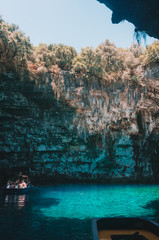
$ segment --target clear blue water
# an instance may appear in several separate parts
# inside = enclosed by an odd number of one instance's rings
[[[0,240],[11,240],[61,240],[67,239],[72,240],[88,240],[92,239],[91,228],[91,219],[94,217],[115,217],[124,216],[145,217],[159,222],[159,185],[83,185],[78,184],[76,185],[60,185],[39,187],[39,191],[32,192],[31,194],[15,196],[14,195],[8,196],[0,195]]]

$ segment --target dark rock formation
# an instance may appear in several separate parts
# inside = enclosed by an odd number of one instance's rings
[[[134,24],[136,28],[135,27],[135,31],[143,31],[147,33],[150,36],[157,38],[159,38],[159,10],[158,12],[159,6],[159,1],[157,0],[97,0],[101,3],[104,3],[106,6],[112,10],[112,23],[118,23],[122,21],[122,20],[126,20]]]
[[[3,76],[0,81],[1,87],[0,103],[1,111],[0,117],[1,121],[0,166],[1,176],[22,170],[29,173],[33,177],[40,177],[44,176],[44,182],[48,178],[57,179],[96,180],[101,180],[105,182],[122,181],[145,181],[145,179],[156,182],[158,181],[159,171],[159,82],[159,76],[154,65],[153,69],[147,71],[146,75],[148,78],[136,85],[129,82],[109,82],[103,85],[99,82],[94,81],[87,84],[80,79],[76,78],[68,72],[62,71],[60,76],[51,78],[48,73],[45,80],[49,84],[42,84],[39,86],[30,81],[21,82],[13,76]]]

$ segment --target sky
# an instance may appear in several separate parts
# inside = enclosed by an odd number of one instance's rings
[[[25,34],[30,37],[31,42],[36,46],[40,43],[44,43],[48,44],[52,43],[56,44],[60,43],[74,47],[79,53],[82,48],[88,46],[95,48],[101,43],[108,39],[118,47],[128,48],[135,41],[134,34],[134,25],[126,21],[119,24],[111,24],[111,11],[104,5],[95,0],[4,0],[0,0],[0,13],[5,21],[10,24],[11,23],[18,25]],[[146,45],[152,44],[155,39],[148,36]],[[144,40],[142,45],[145,46]]]

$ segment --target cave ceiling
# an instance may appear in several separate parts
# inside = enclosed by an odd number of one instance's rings
[[[112,10],[112,23],[116,24],[124,20],[126,20],[134,24],[135,26],[135,31],[138,32],[144,32],[148,34],[150,36],[159,39],[159,0],[96,0],[98,1],[105,4],[108,8]]]

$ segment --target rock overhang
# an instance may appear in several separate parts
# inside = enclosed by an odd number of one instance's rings
[[[158,39],[159,37],[159,10],[158,12],[159,6],[159,1],[157,0],[106,0],[96,0],[101,3],[105,4],[108,8],[112,10],[112,23],[116,24],[124,20],[126,20],[131,23],[135,25],[135,32],[144,32],[148,34],[150,36]]]

